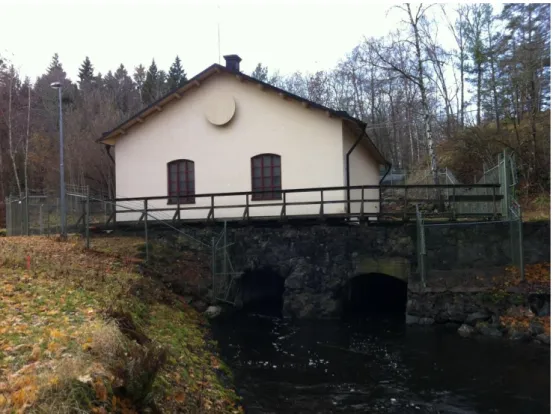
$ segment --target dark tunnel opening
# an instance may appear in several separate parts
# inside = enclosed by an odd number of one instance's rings
[[[375,273],[357,275],[349,281],[344,290],[343,305],[344,316],[391,316],[404,317],[406,308],[407,296],[407,282],[385,274]]]
[[[284,285],[284,278],[270,268],[263,268],[245,271],[242,276],[241,281],[242,309],[244,312],[272,316],[282,316]]]

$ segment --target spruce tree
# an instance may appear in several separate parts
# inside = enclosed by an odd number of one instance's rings
[[[93,67],[90,60],[88,56],[86,56],[79,70],[79,74],[78,75],[80,79],[80,83],[81,85],[86,82],[90,82],[93,78],[94,76],[93,71],[94,73]]]
[[[142,89],[142,99],[144,104],[149,104],[156,100],[157,93],[158,87],[158,80],[159,76],[156,64],[154,58],[146,74],[146,77]]]
[[[178,88],[182,86],[186,83],[187,79],[186,74],[182,66],[181,61],[178,55],[177,55],[174,62],[171,66],[169,70],[167,82],[168,89],[171,90]]]
[[[64,71],[63,70],[62,66],[59,60],[59,56],[58,53],[55,53],[52,58],[52,60],[47,70],[48,74],[52,74],[54,72],[58,70],[60,71]]]

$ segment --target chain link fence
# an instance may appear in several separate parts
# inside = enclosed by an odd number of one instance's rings
[[[145,261],[149,262],[152,239],[150,234],[154,228],[172,232],[177,235],[180,243],[188,248],[202,252],[211,257],[211,300],[235,304],[239,288],[237,280],[240,274],[234,270],[229,251],[230,242],[225,221],[223,228],[216,226],[199,233],[193,227],[180,223],[175,226],[172,213],[155,211],[151,213],[141,201],[117,203],[109,199],[107,195],[90,191],[88,187],[68,186],[66,193],[66,227],[68,235],[75,234],[82,235],[84,247],[93,248],[95,231],[110,232],[114,227],[114,214],[123,211],[140,216],[138,227],[134,221],[125,234],[143,238]],[[9,197],[4,201],[7,236],[27,236],[38,235],[53,236],[61,233],[61,221],[60,198],[51,193],[30,191],[21,197]],[[120,223],[118,227],[125,228],[124,223]]]
[[[7,236],[36,235],[48,235],[59,234],[61,230],[61,208],[60,197],[48,192],[42,192],[29,190],[20,197],[13,196],[6,198],[5,203],[6,230]],[[65,197],[66,213],[66,227],[68,232],[76,233],[84,232],[87,223],[91,226],[103,225],[107,223],[108,218],[114,211],[113,204],[108,201],[107,195],[96,193],[91,193],[87,187],[68,186]]]

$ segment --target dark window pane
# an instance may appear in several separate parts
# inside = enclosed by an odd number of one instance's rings
[[[170,164],[169,168],[170,167],[171,174],[172,173],[176,173],[177,171],[177,164],[173,163],[174,164]]]
[[[187,179],[190,180],[194,180],[194,170],[190,171],[189,171],[187,175]]]
[[[253,183],[254,190],[255,189],[257,189],[261,187],[261,179],[259,178],[254,178]]]
[[[261,167],[261,157],[256,157],[253,159],[253,163],[254,167]]]
[[[263,183],[264,187],[271,187],[272,183],[271,177],[265,177]]]
[[[253,172],[253,176],[256,177],[261,177],[261,167],[254,167]]]
[[[280,166],[280,158],[279,156],[275,156],[274,158],[273,156],[273,166]]]
[[[268,155],[264,155],[266,156],[263,156],[263,162],[264,166],[269,166],[271,164],[271,160],[272,156]]]
[[[273,167],[273,175],[276,176],[280,176],[281,174],[281,170],[280,166],[276,166],[278,167]]]
[[[273,186],[278,186],[279,188],[281,184],[281,180],[280,176],[273,176]]]
[[[266,177],[270,177],[271,175],[271,167],[269,166],[264,166],[263,171],[263,176]]]

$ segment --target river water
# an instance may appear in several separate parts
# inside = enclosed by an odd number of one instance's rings
[[[275,317],[247,314],[236,314],[214,322],[213,327],[214,337],[220,344],[222,355],[233,371],[235,383],[247,413],[463,413],[538,414],[550,412],[550,358],[549,349],[537,344],[522,344],[494,338],[461,338],[454,327],[439,326],[417,327],[406,326],[400,318],[363,318],[338,321],[293,321]]]

